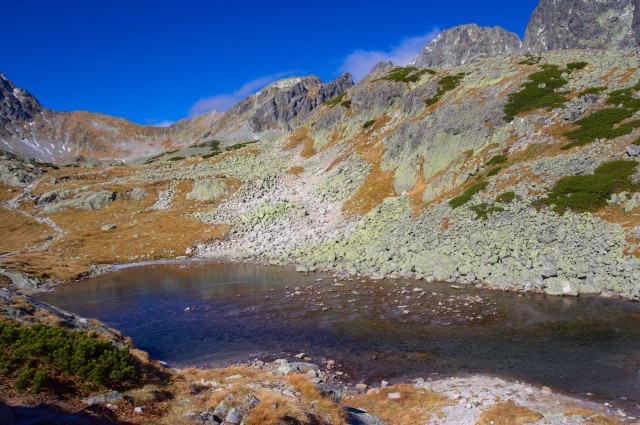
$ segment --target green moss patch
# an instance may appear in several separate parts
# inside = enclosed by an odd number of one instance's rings
[[[510,94],[508,97],[508,101],[504,109],[505,116],[504,118],[506,122],[511,122],[518,114],[532,111],[538,109],[545,108],[548,110],[563,106],[567,100],[566,96],[568,92],[559,90],[566,85],[568,81],[562,77],[564,70],[560,69],[557,65],[542,65],[542,69],[528,76],[529,80],[522,85],[521,90]]]
[[[438,102],[444,94],[448,92],[453,90],[459,86],[463,79],[465,75],[464,73],[460,73],[455,75],[450,75],[442,77],[438,82],[438,86],[436,94],[432,97],[425,100],[426,106],[430,106]]]
[[[588,63],[583,61],[579,61],[581,62],[576,62],[568,63],[566,67],[567,67],[568,70],[572,71],[577,70],[581,70],[588,66]]]
[[[497,175],[502,169],[502,167],[497,167],[493,168],[487,172],[487,177],[491,177]]]
[[[607,88],[606,86],[601,86],[599,87],[594,87],[588,88],[582,91],[579,95],[580,96],[584,96],[588,94],[598,94],[608,89]]]
[[[505,155],[497,155],[493,157],[487,162],[486,166],[489,166],[501,164],[505,163],[508,159],[509,158]]]
[[[635,111],[625,108],[602,108],[601,110],[575,122],[580,127],[564,134],[572,141],[561,148],[565,150],[577,146],[581,146],[602,138],[608,140],[629,134],[636,128],[640,126],[640,120],[632,120],[621,124],[621,122],[630,118],[634,115]]]
[[[555,205],[555,211],[562,213],[569,209],[575,212],[592,212],[607,206],[607,201],[615,193],[626,191],[634,192],[640,189],[640,185],[632,183],[631,178],[638,164],[634,161],[619,160],[603,164],[595,170],[595,174],[589,175],[570,176],[560,179],[548,195],[543,201],[547,205]]]
[[[257,139],[256,141],[252,141],[240,143],[229,146],[225,148],[225,151],[232,151],[237,150],[258,142]]]
[[[325,102],[325,104],[331,107],[337,106],[339,104],[344,101],[345,98],[347,93],[345,92],[341,94],[332,99]]]
[[[520,61],[519,64],[524,65],[537,65],[540,61],[542,58],[538,56],[533,56],[529,54],[527,55],[526,55],[524,60]]]
[[[508,191],[503,193],[496,197],[496,202],[504,204],[509,204],[513,202],[517,197],[517,195],[512,191]]]
[[[640,98],[636,97],[639,90],[640,92],[640,82],[634,86],[614,91],[609,94],[607,102],[610,107],[599,110],[580,120],[574,123],[580,127],[564,134],[569,138],[570,142],[561,149],[569,149],[576,146],[582,146],[592,142],[598,139],[604,139],[609,140],[630,134],[634,129],[640,127],[640,119],[631,119],[640,109]]]
[[[476,213],[476,219],[481,219],[486,220],[490,214],[498,212],[504,211],[504,208],[485,203],[482,203],[477,205],[471,206],[470,209]]]
[[[35,325],[31,327],[22,327],[0,322],[0,372],[6,376],[17,379],[17,390],[29,390],[34,393],[47,386],[60,388],[56,383],[71,380],[81,382],[89,387],[126,388],[137,382],[137,373],[133,358],[127,349],[119,349],[109,342],[99,339],[96,334],[79,331],[72,331],[58,327]]]
[[[401,67],[393,69],[387,76],[378,79],[382,80],[403,83],[414,83],[419,81],[422,77],[424,75],[428,73],[432,75],[436,73],[434,70],[423,68],[425,69],[420,69],[416,67]]]
[[[451,208],[455,209],[464,205],[470,201],[472,197],[483,190],[488,186],[488,182],[481,182],[473,185],[463,192],[463,194],[457,197],[450,200],[449,204]]]
[[[363,124],[362,128],[365,129],[375,124],[376,120],[374,118],[373,120],[369,120]]]

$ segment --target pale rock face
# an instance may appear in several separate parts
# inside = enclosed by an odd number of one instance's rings
[[[640,0],[541,0],[532,16],[524,38],[523,48],[528,51],[560,50],[569,49],[612,49],[616,50],[634,48],[640,46]]]
[[[452,28],[443,32],[425,46],[413,63],[417,67],[452,67],[462,65],[470,62],[477,58],[512,54],[518,52],[521,48],[521,41],[517,35],[499,27],[482,27],[472,24]]]

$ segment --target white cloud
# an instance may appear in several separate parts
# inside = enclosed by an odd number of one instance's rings
[[[440,32],[437,28],[424,35],[409,37],[405,39],[397,45],[392,47],[390,51],[376,51],[356,50],[344,59],[343,63],[339,68],[341,72],[350,72],[356,82],[366,76],[377,63],[386,60],[392,61],[394,65],[401,66],[409,64],[417,55],[424,45],[435,38]]]
[[[276,81],[292,75],[297,71],[290,71],[288,72],[282,72],[270,75],[260,77],[246,83],[237,90],[231,93],[216,95],[202,98],[191,107],[188,114],[192,117],[214,110],[221,112],[226,111],[234,106],[247,97],[257,92],[266,86]]]
[[[174,122],[174,121],[167,120],[163,120],[155,123],[150,124],[155,127],[168,127],[175,123]]]

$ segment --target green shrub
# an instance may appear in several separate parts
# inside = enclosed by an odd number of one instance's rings
[[[491,177],[497,175],[502,169],[502,167],[497,167],[493,168],[487,172],[487,177]]]
[[[362,128],[365,129],[375,124],[376,120],[374,118],[373,120],[369,120],[363,124]]]
[[[259,142],[257,140],[255,141],[251,141],[247,142],[239,143],[229,146],[224,149],[226,151],[232,151],[240,149],[252,144]]]
[[[434,75],[435,71],[428,69],[419,69],[415,67],[401,67],[393,69],[387,76],[381,78],[381,80],[391,81],[395,82],[404,83],[413,83],[418,82],[423,75],[427,73]]]
[[[332,107],[336,106],[342,102],[348,93],[345,92],[341,94],[332,99],[325,102],[328,106]]]
[[[508,191],[501,194],[497,197],[496,198],[496,202],[504,204],[509,204],[514,201],[517,197],[517,195],[512,191]]]
[[[464,205],[471,200],[473,196],[485,189],[489,184],[486,182],[480,182],[473,185],[463,192],[463,194],[449,201],[449,205],[454,209]]]
[[[634,115],[634,110],[623,108],[606,108],[597,111],[590,115],[575,122],[580,127],[564,134],[572,141],[561,148],[565,150],[575,146],[581,146],[592,142],[599,138],[611,139],[625,135],[630,134],[635,127],[640,127],[640,120],[634,120],[618,126],[618,124]]]
[[[601,86],[599,87],[594,87],[588,88],[582,91],[579,95],[580,96],[584,96],[588,94],[598,94],[608,89],[607,88],[606,86]]]
[[[508,101],[504,109],[505,116],[504,118],[506,122],[511,122],[518,114],[531,111],[542,108],[551,109],[563,106],[567,99],[565,95],[569,92],[559,91],[568,81],[562,77],[563,70],[556,65],[543,65],[541,70],[535,73],[529,74],[529,81],[525,82],[519,91],[512,93],[508,96]]]
[[[619,107],[627,108],[634,111],[634,112],[640,110],[640,98],[636,98],[634,95],[634,92],[640,90],[640,83],[632,87],[624,89],[617,90],[610,93],[607,102],[607,104]]]
[[[464,73],[460,73],[455,75],[448,75],[441,78],[438,82],[438,86],[436,94],[432,97],[425,100],[426,106],[430,106],[438,102],[444,94],[448,92],[453,90],[459,86],[463,79],[465,75]]]
[[[631,143],[636,146],[640,146],[640,138],[638,138],[633,142]]]
[[[342,106],[348,109],[350,109],[352,104],[352,102],[351,100],[347,100],[340,103],[341,105]]]
[[[31,163],[36,166],[50,168],[55,170],[59,170],[59,167],[56,165],[52,163],[48,162],[41,162],[34,160],[32,160]]]
[[[567,64],[567,69],[571,70],[571,71],[575,70],[579,70],[584,69],[587,65],[588,67],[588,63],[586,62],[580,61],[582,62],[574,62]]]
[[[33,392],[37,392],[50,380],[65,380],[69,378],[85,383],[89,387],[103,387],[120,388],[129,386],[137,382],[137,373],[133,358],[127,349],[119,349],[109,342],[97,338],[97,334],[78,331],[72,331],[58,327],[35,325],[31,327],[22,327],[0,322],[0,372],[7,376],[16,378],[16,388],[23,390],[29,389]]]
[[[486,203],[482,203],[477,205],[471,206],[470,209],[476,213],[476,219],[481,219],[486,220],[491,213],[499,212],[504,211],[504,208],[498,206],[494,206]]]
[[[489,166],[501,164],[505,163],[508,159],[509,158],[505,155],[497,155],[493,157],[487,162],[486,166]]]
[[[180,161],[185,159],[185,157],[181,156],[175,156],[177,157],[173,157],[169,158],[169,161]]]
[[[541,57],[535,57],[529,54],[525,56],[525,59],[520,62],[519,63],[519,64],[524,65],[535,65],[539,63],[541,59]]]
[[[638,164],[634,161],[619,160],[603,164],[597,168],[594,174],[590,175],[568,176],[559,180],[555,186],[543,200],[546,205],[556,205],[556,211],[561,213],[569,209],[576,212],[593,212],[607,205],[607,201],[613,194],[623,191],[636,191],[640,189],[640,185],[632,183],[631,178]]]

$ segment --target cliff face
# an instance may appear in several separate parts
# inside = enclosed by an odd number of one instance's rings
[[[424,47],[414,62],[415,66],[428,68],[435,67],[450,67],[462,65],[480,57],[507,55],[519,52],[522,43],[518,36],[500,27],[480,27],[474,24],[460,26],[444,31]]]
[[[640,46],[640,2],[636,0],[541,0],[539,5],[534,12],[526,32],[523,44],[525,50],[534,51],[569,49],[628,49]]]

